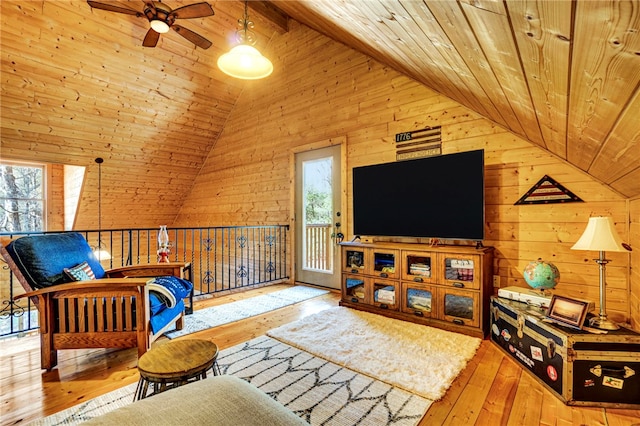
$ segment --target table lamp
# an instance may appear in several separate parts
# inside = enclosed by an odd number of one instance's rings
[[[614,227],[613,221],[611,217],[590,217],[586,229],[580,238],[572,247],[573,250],[587,250],[599,252],[599,259],[594,259],[599,265],[599,278],[600,308],[598,317],[595,317],[590,320],[590,325],[593,327],[606,330],[616,330],[620,327],[612,321],[607,319],[606,308],[606,264],[611,261],[605,258],[605,251],[614,251],[618,252],[631,251],[631,247],[623,242]]]

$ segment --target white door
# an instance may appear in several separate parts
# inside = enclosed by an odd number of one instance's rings
[[[341,221],[341,146],[336,146],[308,151],[296,154],[295,211],[296,258],[295,281],[338,289],[340,288],[340,248],[337,244],[342,240]]]

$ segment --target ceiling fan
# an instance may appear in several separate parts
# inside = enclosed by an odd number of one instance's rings
[[[210,3],[202,2],[180,7],[174,10],[160,1],[149,1],[141,0],[144,6],[141,12],[130,8],[91,0],[86,1],[93,8],[131,15],[138,17],[145,17],[149,20],[151,28],[147,32],[143,41],[142,45],[146,47],[155,47],[159,39],[161,33],[167,33],[171,27],[179,34],[197,46],[203,49],[208,49],[212,44],[209,40],[190,30],[175,23],[176,19],[185,19],[198,18],[215,15]]]

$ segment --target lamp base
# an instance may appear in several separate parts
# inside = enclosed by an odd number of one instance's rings
[[[605,317],[596,317],[592,318],[589,322],[590,326],[596,328],[604,330],[618,330],[620,327],[616,324]]]

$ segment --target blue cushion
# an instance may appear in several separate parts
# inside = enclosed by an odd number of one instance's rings
[[[165,326],[180,313],[184,310],[185,307],[182,299],[180,299],[178,303],[172,308],[167,308],[154,315],[150,319],[150,324],[153,334],[155,334]]]
[[[37,289],[71,281],[64,272],[64,268],[71,268],[86,261],[97,279],[105,277],[105,271],[93,253],[85,238],[79,233],[71,233],[51,234],[22,237],[10,243],[6,248],[15,263],[33,288]]]

